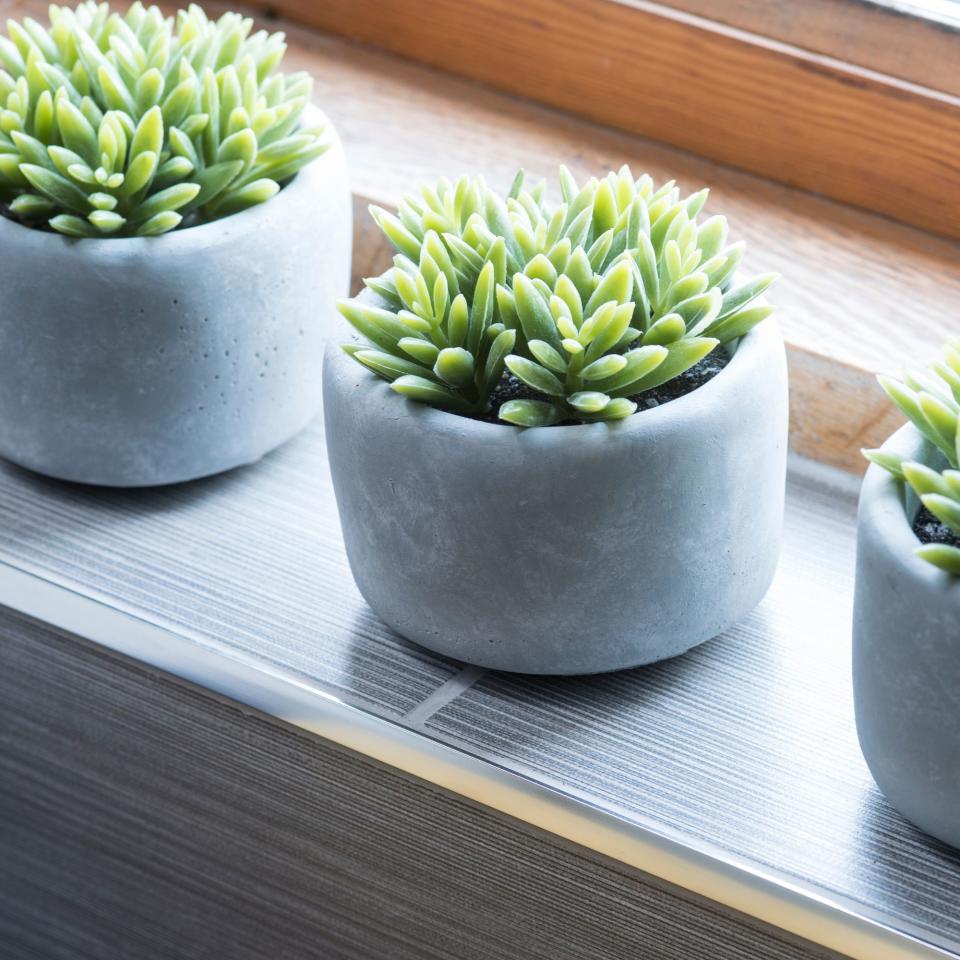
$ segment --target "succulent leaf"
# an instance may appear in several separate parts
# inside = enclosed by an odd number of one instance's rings
[[[515,425],[525,427],[548,426],[553,425],[562,421],[564,414],[556,405],[544,401],[528,400],[512,400],[507,402],[500,408],[499,415],[502,420]]]
[[[276,74],[285,49],[281,35],[251,34],[252,20],[231,12],[213,22],[196,4],[168,19],[159,9],[135,2],[126,13],[112,12],[107,4],[88,0],[75,8],[51,6],[48,27],[30,19],[7,22],[7,36],[0,39],[0,204],[28,225],[46,225],[74,237],[152,235],[227,215],[270,199],[282,184],[331,146],[324,127],[297,130],[311,88],[308,76]],[[117,201],[112,208],[103,203],[105,194]]]
[[[920,546],[915,551],[915,555],[954,576],[960,576],[960,548],[946,544],[931,543]]]
[[[912,488],[924,506],[956,536],[960,539],[960,408],[955,391],[955,379],[960,359],[955,340],[944,347],[941,361],[934,363],[927,372],[907,372],[901,381],[879,375],[878,381],[893,403],[947,462],[947,468],[938,471],[932,465],[909,461],[898,454],[881,450],[863,450],[863,456]],[[951,574],[960,575],[960,549],[953,545],[941,543],[928,543],[917,548],[916,555]]]
[[[708,192],[682,197],[674,182],[656,188],[647,174],[637,178],[626,167],[579,186],[566,168],[559,171],[561,203],[555,207],[546,202],[543,181],[531,187],[520,173],[502,198],[477,177],[445,181],[404,198],[395,214],[373,206],[370,213],[399,252],[391,272],[365,283],[380,299],[379,307],[358,301],[341,302],[342,313],[371,345],[423,366],[421,379],[443,387],[443,393],[404,380],[403,392],[451,409],[451,394],[466,413],[487,414],[505,369],[535,394],[502,403],[497,414],[504,421],[523,426],[623,418],[636,410],[632,397],[682,374],[719,344],[738,340],[770,314],[770,307],[753,302],[775,278],[764,275],[729,290],[744,245],[727,243],[726,219],[717,216],[697,225]],[[380,375],[390,379],[393,372],[381,363]],[[170,137],[182,154],[179,136]],[[352,345],[347,350],[364,362]]]

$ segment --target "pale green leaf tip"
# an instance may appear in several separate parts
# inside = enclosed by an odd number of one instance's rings
[[[725,289],[698,270],[691,248],[702,240],[687,213],[707,198],[705,190],[682,199],[674,188],[656,191],[664,226],[673,219],[678,228],[662,227],[654,238],[640,233],[647,248],[645,273],[639,272],[618,233],[636,229],[635,208],[652,193],[650,177],[634,178],[627,167],[605,180],[591,179],[584,188],[577,188],[564,167],[560,171],[564,202],[551,208],[539,183],[527,192],[519,175],[512,184],[513,201],[506,203],[474,176],[423,188],[420,199],[412,194],[402,205],[399,218],[375,205],[370,210],[403,259],[403,276],[392,277],[403,307],[364,317],[366,333],[399,352],[398,339],[412,328],[434,337],[437,347],[466,345],[473,356],[474,376],[441,358],[435,369],[468,411],[487,410],[499,370],[507,369],[541,397],[545,407],[505,404],[502,419],[529,425],[531,416],[555,421],[556,408],[569,411],[568,418],[590,420],[630,416],[637,406],[626,394],[631,385],[644,390],[678,375],[721,343],[720,337],[699,335],[697,322],[680,317],[675,342],[688,342],[671,367],[664,367],[661,382],[647,375],[671,355],[665,345],[647,346],[619,381],[630,345],[671,309],[657,300],[674,282],[695,273],[680,301],[702,293],[719,306]],[[623,391],[600,412],[589,398],[570,401],[593,382],[600,390],[619,382]],[[663,245],[671,244],[674,276],[657,278]],[[752,283],[769,284],[777,275],[756,277]],[[450,287],[450,296],[437,297],[439,287]],[[568,301],[571,289],[579,305],[575,311]],[[368,287],[383,288],[383,279],[368,281]],[[575,243],[564,231],[576,231]],[[416,399],[434,402],[426,393]],[[489,297],[496,277],[495,297]]]
[[[61,44],[44,51],[44,61],[31,54],[28,61],[39,68],[47,87],[36,98],[25,121],[17,122],[45,146],[63,144],[84,161],[38,174],[29,143],[19,142],[21,164],[12,168],[7,160],[0,168],[0,191],[10,200],[24,191],[20,175],[42,178],[42,191],[55,207],[48,222],[55,229],[84,236],[72,218],[85,219],[96,206],[85,198],[101,186],[117,192],[117,216],[124,219],[113,236],[152,235],[230,214],[234,208],[214,193],[205,197],[199,210],[190,210],[185,218],[149,203],[156,191],[150,175],[134,189],[123,192],[124,177],[146,148],[159,141],[165,155],[172,134],[163,119],[163,107],[183,79],[180,71],[168,75],[146,62],[149,51],[168,48],[171,56],[185,49],[183,64],[198,66],[206,57],[224,53],[217,65],[222,74],[234,75],[253,53],[260,57],[261,73],[254,78],[257,107],[248,117],[250,128],[240,132],[240,141],[281,140],[293,131],[306,104],[303,82],[275,83],[284,46],[274,38],[244,37],[235,45],[236,20],[209,21],[198,7],[192,7],[177,19],[160,17],[144,19],[130,34],[130,16],[138,16],[136,5],[128,15],[112,12],[104,5],[104,15],[89,20],[89,5],[66,13],[79,17],[91,34],[78,33],[83,56],[75,63],[62,61]],[[181,145],[203,132],[203,159],[215,156],[221,137],[195,102],[186,116],[178,116],[174,140]],[[123,36],[125,29],[142,49],[133,51],[144,63],[118,69],[101,54],[108,36]],[[285,161],[277,171],[285,181],[318,156],[316,141]],[[234,206],[267,201],[275,189],[261,188],[234,196]],[[89,90],[79,105],[70,102],[65,77],[80,90]],[[318,142],[321,132],[313,128],[299,131]],[[208,87],[217,85],[212,70],[203,70]],[[96,178],[86,175],[87,166],[103,166]],[[118,225],[115,218],[96,218],[101,225]],[[51,20],[65,16],[56,6],[50,10]],[[7,30],[21,30],[13,20]]]

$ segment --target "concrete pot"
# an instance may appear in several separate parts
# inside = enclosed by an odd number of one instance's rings
[[[919,505],[915,495],[878,466],[869,467],[860,497],[853,639],[853,675],[857,730],[864,755],[878,786],[896,808],[919,827],[949,844],[960,847],[960,581],[913,555],[918,543],[911,524]],[[896,433],[883,447],[939,469],[944,465],[935,451],[910,424]]]
[[[75,240],[31,229],[0,217],[0,285],[4,298],[0,318],[0,456],[35,471],[68,480],[123,487],[170,483],[211,474],[254,461],[298,432],[320,409],[322,354],[335,299],[348,289],[352,234],[350,197],[342,148],[338,139],[328,152],[304,169],[271,201],[221,220],[152,238]]]
[[[712,381],[689,395],[615,423],[525,429],[467,419],[404,399],[342,352],[337,344],[353,338],[345,323],[327,351],[324,368],[324,406],[330,463],[349,561],[359,589],[376,614],[401,635],[439,653],[489,668],[544,674],[594,673],[630,667],[674,656],[718,634],[748,613],[768,589],[777,560],[782,525],[787,437],[787,397],[784,347],[777,327],[768,321],[745,337],[730,364]]]

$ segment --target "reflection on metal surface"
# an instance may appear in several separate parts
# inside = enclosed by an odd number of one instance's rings
[[[539,679],[491,673],[430,719],[430,732],[567,789],[590,801],[700,840],[740,858],[771,868],[948,947],[960,943],[960,856],[915,830],[888,805],[875,787],[859,751],[854,728],[850,676],[850,631],[855,503],[852,497],[810,476],[791,478],[784,556],[777,579],[760,608],[740,626],[683,657],[640,670],[590,679]]]

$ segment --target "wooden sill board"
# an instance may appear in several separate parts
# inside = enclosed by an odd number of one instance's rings
[[[394,636],[373,617],[356,592],[343,554],[320,423],[257,465],[209,480],[170,488],[124,492],[77,487],[0,465],[0,603],[132,657],[593,851],[840,954],[865,960],[960,956],[960,856],[920,834],[894,812],[877,792],[859,754],[853,725],[849,673],[855,479],[804,460],[792,462],[783,561],[768,598],[741,625],[684,657],[646,669],[591,679],[540,680],[487,673],[429,655]]]
[[[273,0],[273,11],[314,28],[339,34],[628,132],[642,135],[793,186],[813,191],[957,239],[959,235],[955,202],[960,176],[955,160],[960,146],[960,98],[852,65],[855,44],[836,59],[722,24],[723,14],[701,17],[649,0],[527,0],[521,8],[506,0],[440,0],[413,6],[403,0]],[[955,51],[944,62],[955,62]]]
[[[742,173],[660,144],[617,132],[351,43],[283,24],[291,41],[291,61],[317,74],[316,100],[332,117],[346,144],[356,202],[355,281],[382,268],[390,252],[377,238],[363,210],[368,201],[391,205],[418,183],[475,170],[504,190],[521,165],[533,176],[553,177],[560,162],[567,164],[579,179],[629,163],[634,171],[647,170],[659,181],[676,178],[685,190],[711,187],[708,210],[727,214],[733,235],[748,241],[747,271],[775,270],[783,275],[771,293],[790,349],[792,447],[799,453],[858,474],[865,469],[859,448],[879,444],[902,422],[874,381],[875,372],[899,372],[905,364],[919,365],[933,358],[944,340],[957,332],[953,319],[960,297],[960,244]]]
[[[872,375],[928,362],[948,336],[958,333],[954,318],[960,298],[960,242],[946,240],[668,147],[576,118],[380,52],[273,18],[260,24],[288,32],[288,68],[309,70],[316,78],[315,101],[328,112],[344,141],[351,171],[356,227],[354,283],[383,267],[389,255],[364,211],[369,201],[390,205],[419,183],[479,171],[493,184],[505,189],[519,166],[534,176],[554,176],[559,163],[566,163],[580,179],[628,163],[636,171],[647,170],[659,181],[676,178],[686,191],[711,186],[710,210],[727,214],[734,236],[748,240],[747,271],[779,271],[783,276],[772,293],[790,349],[792,447],[799,453],[858,474],[865,468],[859,448],[880,444],[901,422],[875,383]],[[40,0],[0,0],[0,16],[44,16],[45,6]]]

